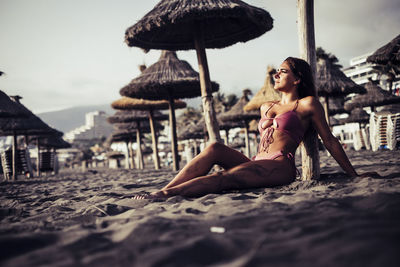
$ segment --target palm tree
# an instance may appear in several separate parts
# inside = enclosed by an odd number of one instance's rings
[[[400,66],[391,62],[386,63],[388,64],[378,64],[373,66],[373,72],[377,73],[378,75],[378,80],[381,80],[382,76],[386,76],[388,78],[386,79],[389,85],[389,91],[392,95],[393,83],[394,82],[396,75],[400,75]]]

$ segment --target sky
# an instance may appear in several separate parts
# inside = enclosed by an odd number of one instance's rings
[[[139,48],[127,46],[124,41],[125,30],[133,25],[155,6],[159,0],[0,0],[0,70],[7,74],[0,77],[0,89],[9,95],[19,95],[23,97],[22,103],[36,114],[78,106],[108,104],[120,98],[119,90],[140,74],[138,67],[141,64],[151,65],[157,61],[161,51],[153,50],[146,54]],[[206,49],[211,79],[220,84],[220,92],[226,95],[234,93],[240,96],[243,89],[250,88],[254,94],[263,86],[268,64],[277,68],[286,57],[299,55],[297,27],[297,0],[246,0],[247,3],[268,10],[275,22],[272,30],[257,38],[244,43],[239,43],[223,49]],[[400,33],[400,0],[314,0],[315,32],[316,46],[337,56],[341,65],[347,67],[351,58],[373,52],[390,41]],[[188,61],[194,69],[199,71],[195,50],[177,52],[179,58]]]

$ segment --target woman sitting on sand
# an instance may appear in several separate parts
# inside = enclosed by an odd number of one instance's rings
[[[261,138],[257,155],[252,159],[229,147],[217,142],[210,145],[186,165],[169,184],[160,190],[151,194],[139,195],[133,198],[139,199],[146,198],[166,198],[176,195],[191,197],[196,197],[211,193],[217,193],[227,190],[231,190],[270,187],[288,184],[294,181],[296,176],[296,170],[294,156],[296,149],[302,140],[307,129],[312,125],[318,133],[327,149],[347,174],[352,177],[358,176],[339,142],[332,134],[325,118],[323,107],[315,95],[315,87],[310,66],[305,60],[289,57],[281,64],[280,68],[274,76],[275,83],[274,88],[282,93],[282,99],[278,102],[267,102],[260,107],[261,117],[258,126]],[[224,171],[207,175],[215,163],[226,169]]]

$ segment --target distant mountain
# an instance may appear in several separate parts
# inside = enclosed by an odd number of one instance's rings
[[[110,104],[105,104],[101,105],[85,106],[80,106],[61,110],[52,112],[47,112],[36,114],[38,116],[46,123],[50,126],[56,129],[65,133],[85,124],[85,114],[89,112],[98,111],[104,111],[108,115],[112,115],[117,111],[112,108]],[[201,104],[201,98],[195,98],[191,99],[183,99],[187,104],[187,105],[192,107],[199,108]],[[183,110],[177,110],[176,112],[177,116]]]
[[[97,111],[103,111],[107,113],[107,115],[113,115],[116,111],[112,109],[110,104],[105,104],[103,105],[83,106],[75,107],[57,111],[52,112],[48,112],[36,114],[38,116],[45,122],[52,127],[56,129],[65,133],[85,124],[85,114],[90,112]]]

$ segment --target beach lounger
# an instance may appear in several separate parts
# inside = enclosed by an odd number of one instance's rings
[[[50,151],[41,151],[40,154],[40,172],[53,172],[54,170],[54,166],[55,160],[54,153]]]
[[[376,151],[381,148],[386,148],[391,150],[395,149],[400,141],[400,113],[396,113],[394,114],[386,112],[378,113],[371,113],[370,124],[370,138],[372,150]]]
[[[21,174],[25,175],[29,173],[30,174],[32,174],[32,169],[31,169],[29,153],[27,153],[27,149],[18,149],[17,152],[16,173],[16,175]],[[12,176],[13,169],[12,166],[12,150],[10,149],[6,149],[8,150],[1,151],[0,158],[1,156],[1,163],[5,180],[10,180]]]
[[[397,149],[397,145],[400,141],[400,113],[395,113],[397,114],[388,115],[387,126],[387,128],[388,148],[391,150]]]

